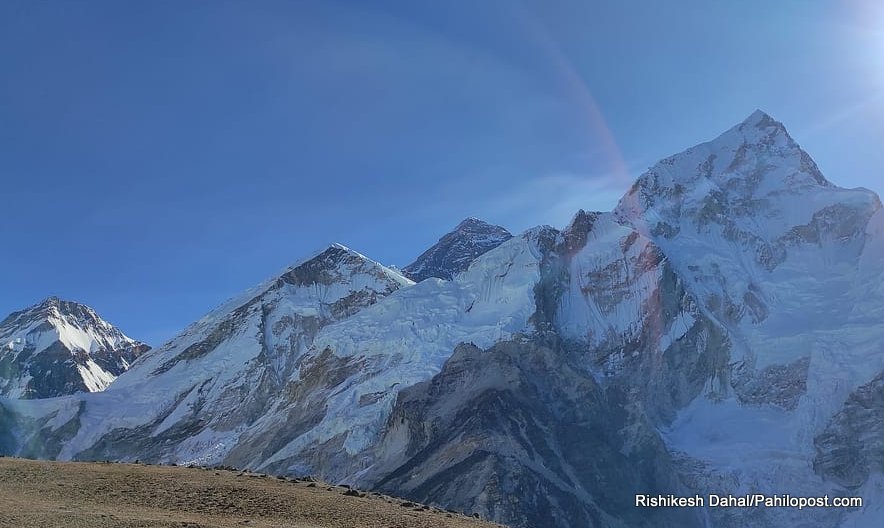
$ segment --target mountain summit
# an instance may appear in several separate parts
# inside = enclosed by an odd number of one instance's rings
[[[473,216],[464,220],[451,231],[445,235],[434,245],[423,253],[412,263],[403,268],[403,272],[410,278],[418,282],[430,277],[434,277],[449,280],[456,274],[467,269],[472,261],[483,254],[495,248],[508,239],[512,238],[512,234],[503,227],[490,224]]]
[[[0,395],[15,398],[45,398],[80,392],[95,392],[104,390],[114,379],[128,369],[131,363],[150,348],[146,345],[130,338],[99,317],[93,309],[80,303],[50,297],[35,305],[11,314],[0,323]]]
[[[782,124],[760,110],[714,139],[662,160],[640,176],[615,209],[617,215],[668,238],[674,236],[676,231],[687,226],[675,224],[680,220],[691,221],[695,228],[704,229],[714,223],[730,223],[739,229],[743,223],[759,224],[749,218],[759,213],[781,217],[784,222],[774,222],[769,228],[784,228],[786,223],[797,221],[807,212],[806,201],[809,192],[837,190],[822,174],[813,160],[793,139]],[[821,192],[838,202],[846,196],[835,193]],[[866,197],[873,194],[865,191]]]

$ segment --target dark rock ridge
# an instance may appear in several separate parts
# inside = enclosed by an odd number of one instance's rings
[[[813,466],[817,472],[840,483],[849,489],[856,490],[865,483],[873,472],[884,473],[884,373],[881,373],[867,384],[860,387],[848,398],[843,407],[831,420],[827,426],[814,440],[817,453]]]
[[[414,262],[403,268],[404,274],[413,280],[418,282],[430,277],[434,277],[449,280],[456,274],[467,269],[476,258],[497,247],[506,240],[512,238],[512,234],[503,227],[493,225],[476,218],[468,218],[463,221],[452,231],[443,236],[438,242],[419,256]]]

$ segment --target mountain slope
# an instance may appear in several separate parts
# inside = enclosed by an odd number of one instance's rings
[[[10,315],[0,323],[0,395],[15,398],[44,398],[79,392],[95,392],[104,390],[114,379],[125,371],[139,356],[147,351],[149,347],[130,338],[102,319],[90,308],[81,304],[50,297],[38,304]]]
[[[291,406],[293,396],[308,396],[291,387],[290,378],[303,379],[315,376],[332,383],[361,365],[336,358],[312,345],[324,328],[354,315],[412,282],[403,276],[343,246],[335,244],[237,298],[232,299],[144,358],[100,400],[86,402],[79,423],[95,420],[97,426],[80,428],[78,435],[65,445],[61,457],[74,457],[86,447],[98,458],[157,460],[183,463],[222,460],[250,429],[282,412],[294,430],[299,430],[297,412],[310,424],[326,413],[321,404],[325,396],[315,395],[316,407]],[[275,442],[283,441],[284,432],[273,437]],[[128,402],[119,408],[117,402]]]
[[[414,281],[419,282],[430,277],[434,277],[449,280],[455,275],[467,269],[476,258],[496,247],[512,237],[511,233],[502,227],[489,224],[476,218],[468,218],[463,221],[452,231],[441,237],[438,242],[419,256],[414,262],[403,268],[403,273]]]

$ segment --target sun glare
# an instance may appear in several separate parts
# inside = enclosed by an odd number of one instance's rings
[[[869,70],[869,81],[873,83],[875,88],[880,91],[884,91],[884,4],[878,1],[863,1],[854,4],[855,8],[853,13],[854,25],[857,35],[858,44],[863,48],[860,52],[866,59],[866,66]]]

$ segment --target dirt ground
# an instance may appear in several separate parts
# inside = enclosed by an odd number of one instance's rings
[[[124,464],[49,462],[7,458],[0,458],[0,528],[102,528],[109,527],[142,528],[276,527],[299,528],[490,528],[498,525],[395,498],[304,480],[279,479],[274,477],[240,471]]]

